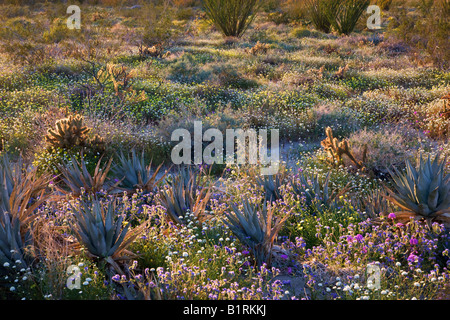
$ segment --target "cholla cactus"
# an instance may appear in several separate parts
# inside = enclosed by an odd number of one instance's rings
[[[439,222],[450,226],[450,174],[445,175],[445,168],[446,160],[439,161],[439,154],[435,158],[431,163],[430,156],[426,162],[421,156],[418,161],[418,165],[415,169],[408,160],[406,163],[406,173],[401,173],[395,170],[395,173],[390,172],[395,184],[395,192],[386,186],[385,188],[388,193],[387,199],[405,211],[394,213],[398,219],[407,219],[411,218],[420,219],[424,219],[430,224],[433,222]]]
[[[321,142],[322,147],[326,150],[333,164],[339,163],[338,164],[342,163],[343,155],[345,155],[355,164],[358,169],[364,169],[364,163],[366,159],[367,151],[367,147],[366,145],[363,153],[363,157],[362,161],[357,161],[353,155],[350,149],[348,141],[344,140],[340,141],[336,138],[333,135],[332,129],[328,126],[325,130],[327,138],[322,141]]]
[[[72,148],[75,146],[85,146],[88,141],[88,137],[87,135],[90,129],[83,125],[83,120],[82,116],[78,115],[74,116],[71,115],[67,118],[58,120],[54,129],[49,129],[45,139],[51,146],[56,147],[68,149]]]

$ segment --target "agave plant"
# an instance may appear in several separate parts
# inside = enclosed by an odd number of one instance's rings
[[[87,201],[79,200],[79,207],[72,206],[75,220],[73,227],[76,236],[79,242],[84,245],[92,257],[105,260],[109,263],[119,272],[121,271],[115,260],[131,258],[132,253],[126,249],[146,227],[145,223],[129,231],[130,224],[124,225],[124,216],[115,212],[118,210],[114,201],[109,201],[106,205],[95,198],[91,203]]]
[[[24,231],[30,222],[32,222],[36,216],[36,209],[46,201],[57,197],[46,193],[46,189],[50,181],[49,175],[45,174],[37,175],[37,168],[30,168],[24,167],[21,159],[15,164],[10,163],[7,155],[3,160],[3,164],[0,164],[0,210],[7,212],[11,215],[13,219],[17,218],[22,226],[20,230]],[[0,219],[3,217],[0,214]]]
[[[68,190],[59,186],[56,186],[57,190],[65,194],[71,193],[75,198],[81,195],[83,190],[88,193],[95,193],[104,190],[107,192],[114,190],[119,184],[120,180],[114,183],[109,182],[107,176],[111,166],[112,158],[100,169],[102,158],[99,159],[95,169],[93,175],[90,174],[86,166],[86,163],[83,158],[79,161],[73,157],[70,162],[58,166],[62,176],[61,177],[65,184],[70,189]]]
[[[32,243],[30,233],[26,233],[23,237],[21,231],[21,224],[18,218],[13,216],[3,209],[0,209],[1,218],[0,219],[0,275],[4,276],[10,274],[16,264],[20,263],[21,268],[26,267],[28,263],[28,256],[26,252],[26,247]]]
[[[330,173],[328,173],[323,183],[319,182],[319,178],[317,175],[310,177],[304,174],[300,174],[298,178],[294,178],[291,180],[291,184],[293,192],[299,196],[303,197],[305,205],[308,207],[315,205],[316,209],[321,210],[322,206],[330,207],[335,206],[337,200],[342,194],[348,190],[348,185],[339,192],[331,192],[329,187]]]
[[[282,172],[274,175],[265,175],[262,177],[257,177],[256,180],[257,184],[263,187],[266,201],[275,201],[283,198],[281,191],[281,186],[284,184],[285,176]]]
[[[428,224],[434,221],[448,223],[450,222],[450,174],[445,175],[445,169],[446,159],[440,162],[437,154],[432,162],[429,155],[426,161],[420,156],[418,160],[417,168],[414,168],[410,162],[406,160],[406,174],[394,169],[394,172],[389,171],[395,184],[395,192],[385,185],[385,188],[388,193],[387,199],[405,211],[395,212],[397,219],[407,219],[411,218],[420,219],[425,219]]]
[[[377,190],[370,191],[366,196],[362,197],[359,195],[354,195],[352,198],[352,204],[356,207],[360,209],[360,211],[365,212],[365,216],[373,220],[373,222],[377,222],[380,216],[386,216],[394,211],[395,211],[396,206],[394,205],[386,199],[387,193],[383,190],[375,189]]]
[[[11,194],[14,188],[14,184],[20,181],[23,165],[21,157],[15,165],[11,163],[7,154],[4,154],[2,158],[2,162],[0,165],[0,186],[2,190],[6,188],[8,199]]]
[[[200,182],[201,176],[197,173],[190,169],[184,169],[180,170],[177,176],[170,181],[168,188],[161,190],[160,198],[163,205],[166,208],[169,218],[176,223],[183,225],[185,216],[189,211],[200,222],[205,221],[208,217],[206,212],[207,206],[212,194],[212,190],[211,187],[207,187]]]
[[[274,207],[265,202],[262,207],[251,203],[245,199],[242,204],[242,210],[232,204],[232,213],[225,213],[225,218],[224,222],[238,239],[246,246],[250,249],[257,265],[260,266],[264,263],[270,265],[272,260],[274,241],[285,220],[289,217],[287,215],[281,218],[279,216],[274,222]]]
[[[157,184],[165,178],[166,174],[164,173],[161,177],[157,178],[159,172],[163,164],[159,165],[152,173],[152,162],[146,167],[144,153],[139,158],[136,154],[135,150],[133,148],[131,158],[124,156],[122,152],[119,157],[119,164],[111,169],[114,175],[121,178],[121,182],[120,187],[126,190],[134,191],[138,190],[142,190],[147,193],[154,191]]]

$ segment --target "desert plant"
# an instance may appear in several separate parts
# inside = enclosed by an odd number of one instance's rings
[[[378,221],[378,218],[381,216],[385,217],[396,210],[395,208],[396,206],[389,202],[386,198],[387,194],[385,190],[376,189],[369,192],[365,197],[361,198],[360,195],[354,195],[351,201],[353,205],[357,208],[359,208],[362,214],[365,212],[365,215],[374,221]]]
[[[327,207],[337,206],[337,201],[340,196],[348,190],[348,185],[339,192],[331,191],[329,186],[330,176],[329,172],[323,182],[319,182],[319,177],[315,175],[311,177],[301,172],[298,177],[293,177],[291,181],[292,191],[297,195],[303,198],[303,203],[308,207],[316,206],[314,208],[321,211],[324,206]]]
[[[385,188],[389,195],[385,198],[404,210],[395,213],[396,217],[401,220],[418,219],[423,219],[429,224],[436,221],[450,225],[450,174],[445,174],[446,159],[439,161],[439,155],[436,155],[432,162],[430,157],[425,161],[421,155],[418,160],[417,166],[415,169],[407,159],[406,164],[406,174],[394,169],[394,172],[390,172],[395,185],[395,191],[385,185]]]
[[[256,182],[258,185],[263,187],[264,192],[266,201],[275,201],[283,198],[281,191],[281,186],[284,184],[286,175],[283,173],[278,173],[274,175],[265,175],[261,177],[256,177]]]
[[[212,21],[218,30],[220,30],[225,36],[240,37],[246,30],[252,22],[261,6],[262,1],[258,0],[203,0],[203,5],[207,15]]]
[[[334,20],[334,15],[335,15],[340,1],[318,0],[307,0],[306,3],[307,13],[316,29],[323,32],[328,33],[331,31],[331,20]]]
[[[249,53],[253,55],[263,54],[267,53],[267,52],[270,47],[270,45],[265,43],[260,43],[262,42],[258,41],[257,42],[253,47],[248,50]]]
[[[168,188],[162,190],[160,195],[162,204],[166,209],[169,218],[176,223],[183,224],[187,213],[191,214],[201,223],[205,221],[208,217],[206,210],[212,193],[212,187],[207,187],[200,182],[201,175],[193,171],[194,170],[184,168],[179,170],[178,175],[169,182]]]
[[[363,152],[363,157],[362,161],[357,161],[353,155],[348,142],[346,139],[340,141],[333,136],[333,132],[331,128],[327,127],[325,131],[327,138],[321,141],[321,145],[327,152],[329,156],[329,159],[332,164],[342,164],[343,155],[345,155],[355,164],[358,169],[364,169],[364,162],[366,161],[367,149]]]
[[[71,115],[68,118],[57,120],[54,129],[49,129],[45,139],[50,146],[69,149],[78,146],[85,146],[88,140],[87,133],[91,130],[83,125],[83,120],[82,116],[78,115],[75,116]]]
[[[353,31],[358,21],[361,16],[365,11],[370,4],[370,0],[340,0],[334,2],[338,3],[335,12],[328,11],[328,17],[331,24],[336,31],[340,34],[344,34],[348,35]]]
[[[46,189],[51,179],[48,174],[37,174],[37,168],[29,168],[24,166],[21,157],[16,164],[11,164],[6,154],[3,158],[3,162],[0,166],[0,208],[11,215],[12,219],[18,219],[22,227],[22,234],[24,234],[29,223],[33,221],[36,216],[36,209],[46,201],[57,197],[47,193]]]
[[[146,227],[145,223],[129,231],[130,224],[124,225],[124,215],[117,214],[116,202],[112,200],[105,204],[94,198],[91,203],[86,201],[81,200],[78,207],[72,206],[75,221],[73,225],[73,229],[79,242],[86,247],[91,257],[106,261],[113,266],[116,271],[121,273],[121,270],[116,261],[129,259],[134,255],[126,249]]]
[[[65,194],[71,193],[74,197],[80,196],[83,192],[90,193],[94,193],[94,194],[103,190],[109,192],[115,189],[121,181],[119,180],[113,183],[109,183],[107,176],[111,168],[112,158],[101,168],[100,167],[102,161],[102,157],[98,161],[93,174],[91,175],[86,166],[86,162],[82,156],[80,161],[72,157],[71,161],[59,166],[58,164],[58,168],[61,173],[61,178],[65,185],[69,190],[58,185],[56,185],[57,190]]]
[[[381,10],[389,10],[389,8],[391,5],[393,1],[394,0],[377,0],[375,4],[379,6]]]
[[[450,102],[448,96],[447,98],[443,98],[434,100],[426,106],[426,112],[425,127],[429,132],[429,136],[435,137],[444,138],[450,134]]]
[[[21,228],[21,224],[18,218],[13,218],[11,214],[10,214],[2,208],[0,208],[0,216],[1,214],[0,223],[0,275],[6,276],[16,271],[12,268],[15,267],[16,261],[20,261],[21,268],[27,267],[28,257],[26,248],[31,242],[31,238],[28,232],[23,238],[20,230]]]
[[[22,164],[22,160],[20,157],[18,163],[14,164],[10,162],[8,154],[5,153],[2,158],[2,162],[0,165],[0,187],[2,191],[6,191],[7,198],[9,199],[14,187],[14,184],[20,181],[21,177],[22,168],[23,168]],[[0,204],[2,200],[0,197]]]
[[[104,139],[97,134],[92,137],[87,136],[91,129],[84,125],[83,124],[83,117],[80,115],[70,115],[69,117],[56,121],[55,128],[49,128],[45,139],[49,146],[54,148],[71,149],[78,147],[87,147],[99,151],[104,151],[105,147]]]
[[[119,157],[119,164],[111,169],[115,176],[121,179],[120,187],[130,191],[142,190],[147,193],[154,191],[156,185],[164,179],[167,173],[164,173],[161,177],[157,178],[157,176],[163,164],[160,164],[152,173],[152,163],[146,165],[145,157],[143,151],[141,157],[138,157],[135,150],[133,148],[131,157],[125,157],[122,152]]]
[[[246,246],[250,249],[255,260],[256,265],[261,266],[265,263],[270,265],[272,260],[274,242],[279,231],[282,227],[285,220],[287,219],[288,215],[281,218],[279,217],[274,220],[274,207],[266,202],[263,204],[262,208],[245,200],[242,202],[242,210],[232,204],[232,212],[226,213],[224,222],[238,239]]]

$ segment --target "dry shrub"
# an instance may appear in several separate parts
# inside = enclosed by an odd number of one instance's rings
[[[354,155],[357,159],[361,158],[366,146],[367,146],[367,157],[365,163],[366,168],[370,169],[377,175],[385,176],[389,173],[387,169],[393,166],[400,167],[404,166],[405,160],[411,156],[415,147],[418,147],[417,132],[399,126],[395,128],[387,127],[382,127],[378,130],[371,130],[365,129],[352,134],[349,138],[349,142],[352,148]]]
[[[253,55],[257,55],[262,54],[268,53],[267,52],[270,47],[270,45],[265,43],[260,43],[262,42],[258,41],[257,42],[248,52]]]
[[[429,103],[426,107],[425,111],[426,113],[425,126],[430,136],[434,138],[444,138],[449,136],[450,132],[450,102],[449,95],[440,99],[437,99]]]
[[[70,257],[75,254],[79,254],[79,246],[77,242],[70,238],[62,235],[67,231],[68,231],[66,227],[56,226],[47,219],[41,218],[36,220],[31,231],[34,242],[34,252],[39,261],[43,264],[46,271],[47,288],[52,294],[54,298],[62,297],[64,288],[66,286],[67,276],[66,272],[68,267],[73,263]]]

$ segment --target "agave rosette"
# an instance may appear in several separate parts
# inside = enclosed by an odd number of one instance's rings
[[[130,231],[130,223],[125,223],[124,216],[116,213],[117,208],[114,201],[109,201],[106,205],[95,198],[92,203],[81,200],[78,207],[72,207],[75,219],[73,227],[76,236],[79,242],[85,246],[91,256],[108,261],[114,267],[118,270],[120,270],[114,260],[127,259],[134,255],[126,249],[146,227],[144,223]]]
[[[396,213],[396,217],[402,219],[408,219],[412,217],[416,219],[424,219],[429,223],[433,221],[446,222],[450,222],[450,174],[445,175],[445,159],[440,162],[438,154],[432,162],[429,156],[426,162],[421,156],[419,159],[417,169],[408,161],[406,161],[406,173],[402,173],[395,169],[394,172],[390,172],[395,184],[395,192],[389,188],[385,187],[388,193],[387,199],[392,202],[403,210]]]
[[[158,178],[158,174],[163,164],[160,164],[152,173],[152,163],[146,166],[144,155],[139,158],[133,148],[131,157],[125,157],[122,152],[119,157],[119,161],[118,165],[112,168],[112,172],[118,177],[122,179],[119,186],[124,189],[133,191],[138,190],[142,190],[146,192],[154,191],[155,187],[165,178],[166,174],[164,174]]]
[[[272,257],[272,251],[275,238],[288,216],[278,217],[274,220],[274,206],[270,205],[265,202],[262,208],[245,200],[242,204],[242,210],[232,204],[232,213],[225,213],[225,218],[224,222],[238,239],[251,250],[257,265],[261,266],[264,263],[270,264]]]

